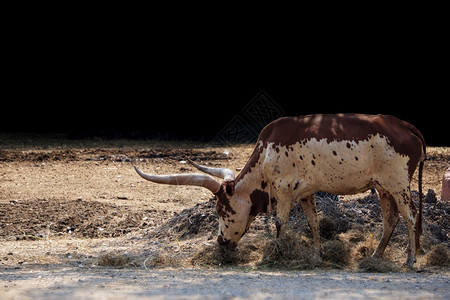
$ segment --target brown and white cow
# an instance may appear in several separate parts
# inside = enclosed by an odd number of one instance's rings
[[[270,123],[261,131],[255,148],[248,162],[236,178],[233,171],[225,168],[211,168],[192,163],[198,169],[211,175],[222,178],[221,182],[206,174],[190,174],[154,175],[146,174],[135,168],[139,175],[148,180],[158,183],[203,186],[216,195],[217,201],[216,209],[219,217],[219,230],[218,243],[233,249],[245,233],[258,213],[276,210],[278,232],[283,224],[287,222],[291,208],[300,201],[312,232],[315,250],[320,254],[319,228],[314,193],[320,191],[342,195],[359,193],[375,187],[379,193],[383,217],[383,233],[380,242],[373,255],[381,257],[401,215],[407,227],[410,241],[406,265],[411,268],[415,261],[416,253],[420,247],[419,240],[422,229],[422,172],[425,155],[425,143],[421,134],[413,125],[389,115],[336,114],[281,118]],[[410,181],[419,163],[418,179],[420,200],[418,214],[410,194]]]

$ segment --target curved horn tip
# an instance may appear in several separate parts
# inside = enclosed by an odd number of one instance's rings
[[[206,172],[205,168],[209,168],[198,164],[189,158],[187,157],[186,159],[189,163],[190,164],[196,168],[201,171]]]
[[[138,169],[136,165],[134,165],[134,168],[135,170],[138,174],[139,175],[142,177],[146,176],[145,175],[145,173]]]
[[[188,157],[186,159],[190,164],[195,166],[196,165],[197,165],[195,162]]]

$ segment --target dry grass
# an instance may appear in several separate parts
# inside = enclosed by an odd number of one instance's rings
[[[278,239],[274,238],[267,239],[256,235],[246,239],[236,250],[228,250],[216,244],[203,246],[190,260],[190,263],[195,266],[207,267],[218,266],[234,266],[251,265],[261,268],[268,268],[298,270],[308,270],[320,267],[324,267],[343,268],[349,265],[351,257],[351,249],[349,243],[338,239],[323,242],[323,257],[321,259],[317,256],[311,243],[308,238],[290,229],[288,229],[284,235]]]
[[[259,262],[259,266],[288,269],[313,269],[321,265],[321,261],[316,255],[312,246],[308,245],[306,239],[298,233],[291,230],[287,229],[284,235],[277,239],[269,240],[264,247],[262,260]]]
[[[430,266],[446,267],[450,266],[450,252],[446,245],[442,243],[435,246],[428,252],[425,258],[426,260],[426,264]]]
[[[352,254],[352,258],[353,260],[358,262],[368,257],[370,257],[376,248],[377,244],[378,246],[378,242],[376,239],[373,234],[369,233],[362,241],[357,244]]]
[[[392,262],[388,260],[382,258],[378,258],[370,256],[368,256],[360,261],[358,265],[358,268],[360,271],[367,272],[385,273],[389,272],[398,272],[399,268]]]
[[[322,258],[324,263],[334,268],[343,268],[349,265],[351,258],[351,248],[348,242],[337,239],[338,240],[333,240],[325,242],[323,246],[323,253]]]
[[[111,252],[100,255],[97,260],[97,264],[100,266],[119,267],[123,267],[129,264],[131,260],[131,258],[123,254],[121,254],[114,252]]]
[[[158,251],[150,253],[150,255],[146,256],[144,260],[142,261],[141,266],[142,266],[147,269],[148,268],[173,267],[178,267],[183,266],[183,259],[176,253],[170,252],[166,250],[167,251]]]
[[[188,260],[191,265],[202,267],[227,266],[234,265],[246,265],[251,264],[261,259],[260,249],[263,243],[259,238],[249,238],[246,243],[239,244],[239,247],[234,250],[229,250],[220,246],[216,243],[210,244],[205,244]]]
[[[111,267],[119,268],[130,267],[138,267],[143,266],[143,261],[142,256],[138,255],[134,255],[127,252],[122,253],[118,251],[112,251],[101,254],[97,257],[96,263],[98,266]]]
[[[401,247],[392,245],[387,247],[383,258],[376,258],[371,256],[379,242],[379,237],[370,232],[364,232],[363,230],[353,229],[338,235],[329,240],[322,239],[322,255],[319,259],[315,254],[312,242],[309,238],[289,228],[283,237],[277,238],[273,237],[269,238],[254,234],[241,243],[237,249],[233,251],[225,249],[215,243],[202,246],[189,260],[189,264],[200,267],[235,266],[251,266],[263,269],[309,270],[317,268],[334,268],[352,270],[357,270],[363,272],[377,272],[381,273],[392,272],[398,272],[402,270],[401,266],[406,256],[405,249]],[[433,266],[449,267],[450,263],[450,252],[445,245],[441,244],[432,248],[423,258],[419,258],[418,266],[422,267]]]

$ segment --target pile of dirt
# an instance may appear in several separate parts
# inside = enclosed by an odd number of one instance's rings
[[[176,236],[180,239],[188,239],[195,235],[201,234],[202,235],[210,235],[216,232],[218,228],[218,218],[215,209],[215,199],[214,197],[205,202],[196,204],[194,207],[183,210],[172,218],[157,231],[156,238],[162,234],[169,236]]]
[[[126,207],[103,203],[96,201],[86,201],[79,199],[67,201],[41,199],[30,201],[10,201],[10,203],[0,203],[0,240],[18,240],[29,239],[31,240],[45,238],[56,235],[72,235],[78,237],[90,238],[111,237],[118,237],[130,232],[149,227],[154,227],[161,223],[163,219],[168,217],[168,213],[158,212],[155,210],[146,210],[138,212],[132,211]]]

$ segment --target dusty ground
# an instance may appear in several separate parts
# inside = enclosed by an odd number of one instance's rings
[[[214,201],[208,191],[197,187],[173,187],[153,184],[143,180],[133,171],[134,164],[146,172],[161,173],[194,172],[193,168],[184,162],[187,157],[211,166],[224,166],[239,171],[245,164],[254,146],[248,145],[226,148],[188,142],[166,143],[151,141],[65,141],[57,139],[13,138],[0,135],[0,294],[10,297],[61,297],[80,298],[94,295],[100,298],[143,297],[197,297],[201,295],[212,298],[237,297],[265,298],[282,295],[288,299],[299,295],[319,297],[350,295],[354,297],[399,297],[448,298],[450,278],[448,252],[450,236],[450,204],[439,202],[442,173],[450,164],[450,148],[430,148],[424,171],[424,193],[433,188],[436,196],[428,192],[424,213],[423,252],[416,265],[419,273],[404,271],[401,266],[405,259],[406,237],[404,226],[399,225],[387,250],[385,260],[373,262],[365,259],[376,244],[381,226],[381,218],[377,196],[369,193],[337,199],[325,195],[318,200],[322,228],[321,233],[325,256],[323,262],[315,262],[308,256],[310,236],[301,208],[293,208],[289,239],[277,241],[274,236],[273,216],[259,216],[235,253],[224,252],[215,245],[217,221],[214,211]],[[366,273],[371,271],[388,272],[381,274]],[[417,190],[415,177],[412,189]]]

